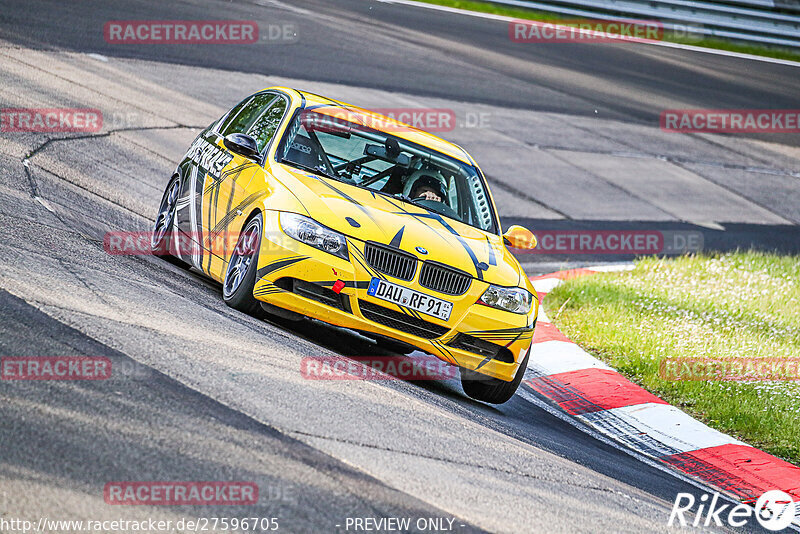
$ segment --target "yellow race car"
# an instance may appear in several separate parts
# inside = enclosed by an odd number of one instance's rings
[[[515,393],[527,366],[539,304],[531,283],[507,247],[532,248],[537,244],[531,231],[513,225],[503,235],[492,198],[480,169],[463,148],[384,116],[334,100],[284,87],[271,87],[246,98],[198,135],[166,186],[152,234],[152,251],[177,264],[194,267],[222,284],[223,299],[231,307],[253,315],[264,311],[291,318],[309,317],[366,334],[383,345],[405,353],[417,348],[460,368],[463,389],[471,397],[489,403],[504,403]]]

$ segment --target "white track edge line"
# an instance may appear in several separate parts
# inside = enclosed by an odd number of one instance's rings
[[[712,487],[679,471],[669,467],[657,458],[623,444],[609,435],[601,433],[585,421],[573,417],[559,409],[555,408],[539,398],[529,390],[528,387],[518,389],[518,394],[528,401],[560,420],[567,423],[593,438],[622,452],[647,465],[693,486],[702,491],[712,490],[729,499],[734,503],[739,504],[740,502],[735,496],[726,492]]]

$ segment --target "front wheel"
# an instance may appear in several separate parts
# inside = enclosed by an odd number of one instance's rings
[[[486,376],[471,370],[460,368],[461,383],[464,391],[468,396],[476,400],[492,404],[501,404],[511,399],[517,390],[525,373],[529,359],[531,350],[531,346],[520,364],[516,374],[512,381],[508,382],[495,378]]]
[[[262,316],[262,309],[258,300],[253,296],[263,224],[263,217],[259,212],[245,224],[230,258],[223,284],[223,299],[228,306],[248,314],[258,316]]]

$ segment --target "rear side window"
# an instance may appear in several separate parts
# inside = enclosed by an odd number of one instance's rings
[[[282,98],[277,97],[268,108],[262,111],[261,115],[256,118],[247,132],[250,136],[254,138],[257,144],[259,152],[263,151],[269,143],[279,125],[287,106],[286,100]]]
[[[278,96],[273,93],[259,93],[244,101],[231,110],[220,129],[220,133],[223,137],[233,133],[247,133],[250,128],[259,117]]]

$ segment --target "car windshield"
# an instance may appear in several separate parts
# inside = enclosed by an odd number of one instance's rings
[[[337,180],[410,202],[422,208],[495,234],[495,219],[483,179],[476,168],[440,153],[382,131],[409,127],[387,120],[382,129],[367,127],[356,122],[304,109],[296,115],[287,129],[276,154],[277,161]]]

